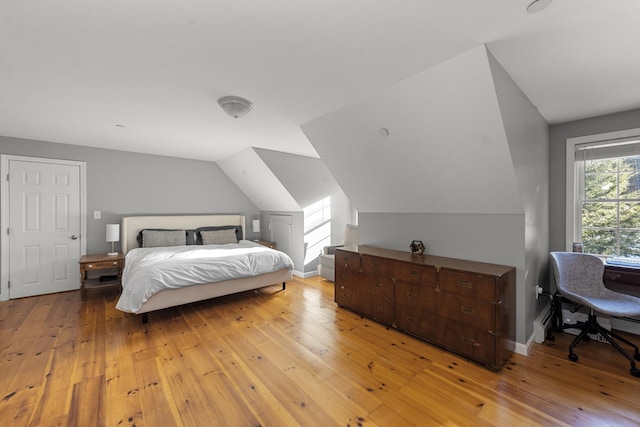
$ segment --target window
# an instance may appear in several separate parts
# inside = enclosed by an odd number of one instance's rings
[[[317,259],[321,252],[323,247],[331,244],[331,200],[329,196],[312,204],[304,209],[304,239],[306,247],[305,259],[304,264],[306,265],[316,259]]]
[[[567,174],[568,194],[571,183],[573,190],[572,204],[568,205],[567,214],[571,213],[573,226],[569,228],[568,220],[567,248],[574,242],[582,242],[584,252],[604,256],[640,256],[640,130],[635,135],[613,138],[599,137],[568,139],[567,155],[573,164],[573,176],[571,180]]]

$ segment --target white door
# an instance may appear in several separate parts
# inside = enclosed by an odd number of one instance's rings
[[[291,256],[292,216],[282,215],[269,215],[270,240],[276,242],[276,248],[281,251]]]
[[[57,163],[53,160],[33,161],[8,159],[8,208],[9,214],[7,235],[9,251],[8,269],[9,298],[16,298],[79,289],[79,261],[81,250],[81,200],[80,187],[81,171],[80,165],[69,162]]]

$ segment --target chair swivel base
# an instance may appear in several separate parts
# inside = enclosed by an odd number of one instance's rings
[[[551,342],[555,339],[551,332],[561,331],[565,329],[581,329],[580,333],[572,342],[569,347],[569,352],[568,359],[574,362],[578,361],[578,355],[574,353],[575,346],[580,342],[589,340],[589,334],[594,334],[598,333],[620,353],[630,361],[630,374],[635,377],[640,377],[640,369],[637,368],[634,361],[640,361],[640,352],[637,346],[614,332],[608,330],[603,327],[597,322],[595,314],[590,313],[587,322],[579,322],[574,325],[565,325],[553,327],[546,336]],[[616,340],[620,341],[628,345],[634,349],[633,357],[618,344]]]

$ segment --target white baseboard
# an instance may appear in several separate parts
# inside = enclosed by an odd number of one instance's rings
[[[533,326],[533,333],[532,337],[534,342],[539,343],[543,343],[546,337],[548,329],[551,325],[551,304],[542,310],[534,321]]]
[[[529,353],[530,355],[531,348],[534,342],[534,335],[531,335],[528,340],[527,343],[522,343],[516,342],[515,347],[515,353],[528,357]]]
[[[294,270],[293,273],[293,275],[298,277],[305,278],[313,277],[318,275],[317,271],[307,272],[306,273]]]
[[[611,328],[613,329],[630,333],[637,335],[640,335],[640,319],[633,319],[611,318]]]

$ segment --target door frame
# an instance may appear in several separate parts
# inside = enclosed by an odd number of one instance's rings
[[[0,200],[0,301],[7,301],[9,298],[9,239],[6,231],[10,222],[9,217],[10,212],[9,205],[9,182],[8,178],[10,161],[20,161],[38,163],[44,163],[61,165],[78,166],[80,175],[80,186],[79,190],[80,194],[80,255],[86,255],[86,240],[84,237],[86,233],[86,162],[15,155],[0,154],[0,178],[2,181],[2,197]]]

